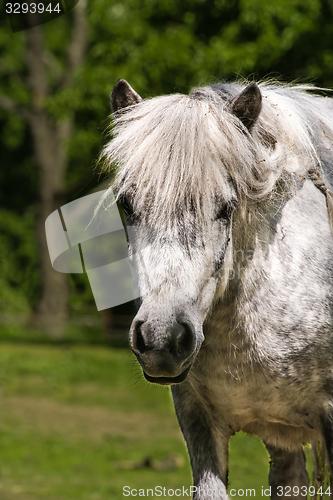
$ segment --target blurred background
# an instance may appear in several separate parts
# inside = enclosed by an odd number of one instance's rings
[[[320,86],[333,88],[333,0],[327,0],[171,0],[80,0],[74,9],[63,16],[29,30],[15,31],[4,16],[0,25],[0,157],[0,499],[122,499],[122,486],[149,487],[159,484],[171,487],[190,484],[190,474],[185,451],[172,409],[168,390],[146,384],[127,348],[127,330],[134,312],[133,304],[128,304],[98,313],[87,281],[83,275],[67,275],[54,272],[50,264],[44,237],[44,221],[52,211],[67,202],[82,197],[106,179],[100,176],[96,160],[103,144],[110,121],[109,95],[115,82],[125,77],[143,97],[172,92],[188,92],[191,87],[217,81],[246,77],[252,79],[271,78],[285,81],[310,82]],[[247,488],[265,484],[268,464],[266,453],[258,440],[240,435],[233,440],[231,448],[231,486]]]

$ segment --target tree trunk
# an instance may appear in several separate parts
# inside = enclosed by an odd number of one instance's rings
[[[64,201],[65,184],[66,156],[65,151],[66,145],[58,140],[53,130],[52,124],[47,124],[47,117],[38,117],[32,124],[31,130],[33,134],[36,157],[39,167],[40,176],[39,181],[39,190],[40,196],[37,227],[37,235],[39,247],[41,286],[40,300],[33,318],[35,326],[44,330],[50,337],[59,337],[63,335],[68,316],[68,282],[66,274],[57,272],[52,268],[47,247],[45,233],[45,221],[49,214],[62,205]]]
[[[49,77],[45,63],[45,49],[42,30],[41,26],[34,26],[26,31],[26,56],[28,71],[29,84],[31,91],[31,105],[28,115],[28,120],[32,136],[36,163],[39,174],[39,206],[37,228],[37,236],[39,245],[41,293],[39,303],[33,316],[33,325],[43,329],[49,336],[58,337],[63,335],[68,315],[68,286],[66,274],[56,272],[52,268],[47,247],[45,235],[45,220],[50,213],[61,206],[65,201],[65,176],[68,163],[68,144],[73,132],[73,111],[69,110],[68,115],[63,120],[54,118],[49,114],[46,106],[47,100],[52,91],[48,82]],[[68,57],[67,66],[60,89],[70,88],[73,84],[76,70],[83,62],[86,48],[87,38],[86,7],[88,0],[81,0],[74,10],[72,35],[68,48]]]
[[[71,132],[71,123],[68,119],[60,125],[52,122],[42,109],[30,117],[30,123],[34,147],[36,162],[39,168],[39,208],[37,218],[37,235],[39,247],[41,287],[41,293],[39,303],[33,317],[33,325],[44,330],[48,335],[54,337],[62,337],[68,316],[68,286],[66,274],[57,272],[52,268],[47,247],[45,233],[45,221],[49,214],[62,205],[64,201],[65,183],[65,175],[67,159],[67,145],[60,134],[68,132],[69,137]]]
[[[37,234],[39,246],[40,266],[41,282],[42,286],[40,299],[36,310],[33,316],[32,321],[33,325],[44,332],[50,337],[55,338],[60,338],[63,336],[68,317],[68,286],[66,274],[55,272],[51,265],[44,233],[45,215],[49,211],[45,210],[45,206],[41,202],[38,225],[38,234]]]

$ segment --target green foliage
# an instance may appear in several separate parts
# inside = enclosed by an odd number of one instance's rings
[[[33,280],[37,278],[36,267],[36,259],[37,253],[33,236],[34,232],[33,214],[28,212],[23,217],[11,212],[4,210],[0,210],[0,313],[15,312],[26,313],[32,300],[31,293],[34,287]]]

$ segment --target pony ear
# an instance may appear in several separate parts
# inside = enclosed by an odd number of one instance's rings
[[[232,113],[238,117],[246,127],[250,130],[258,119],[262,106],[262,96],[259,88],[256,83],[251,83],[238,95],[233,99],[231,103],[231,107]]]
[[[112,91],[111,98],[111,103],[112,111],[115,112],[123,108],[139,103],[142,99],[138,93],[132,88],[126,80],[122,79],[117,82]]]

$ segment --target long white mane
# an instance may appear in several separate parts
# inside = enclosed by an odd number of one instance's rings
[[[315,89],[309,86],[286,86],[268,83],[259,85],[263,98],[262,111],[251,134],[230,111],[229,99],[210,87],[196,89],[189,95],[175,94],[147,99],[115,116],[112,139],[105,147],[103,154],[107,170],[116,165],[115,185],[119,195],[125,192],[132,196],[135,210],[144,213],[148,206],[151,219],[165,217],[189,206],[200,211],[204,205],[213,202],[217,192],[228,196],[231,180],[239,197],[257,198],[273,194],[276,183],[283,176],[290,176],[294,173],[305,175],[308,169],[319,163],[318,136],[323,146],[333,143],[333,100],[308,92]],[[241,91],[244,85],[234,84],[234,90]]]

